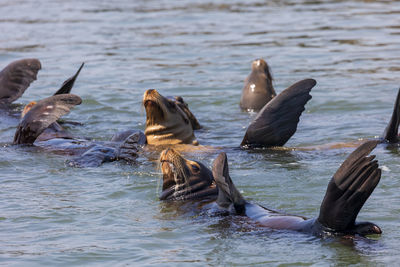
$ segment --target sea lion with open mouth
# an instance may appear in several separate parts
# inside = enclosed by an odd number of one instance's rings
[[[182,157],[180,153],[172,149],[166,149],[160,153],[160,162],[163,175],[163,180],[162,193],[160,197],[161,200],[180,200],[211,198],[215,200],[218,194],[218,191],[215,184],[212,173],[209,169],[200,162],[188,160]]]
[[[309,233],[319,236],[361,235],[382,234],[381,228],[370,222],[356,222],[357,215],[381,179],[381,171],[375,156],[367,156],[375,148],[379,141],[375,140],[366,142],[361,145],[347,157],[328,184],[327,190],[321,205],[318,217],[310,219],[304,217],[284,214],[246,201],[234,185],[229,174],[227,157],[224,152],[219,155],[214,162],[211,177],[210,170],[197,162],[186,160],[176,152],[167,150],[162,153],[160,159],[162,165],[163,181],[163,189],[160,200],[199,200],[205,198],[215,199],[218,206],[238,215],[246,216],[254,221],[257,226],[275,229],[283,229]],[[215,192],[215,183],[218,192]]]

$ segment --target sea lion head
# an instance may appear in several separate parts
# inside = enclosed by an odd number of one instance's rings
[[[147,143],[151,145],[162,145],[185,144],[190,144],[197,145],[198,143],[194,135],[194,129],[197,129],[196,122],[199,127],[200,126],[194,116],[190,111],[182,98],[178,98],[170,99],[163,96],[154,89],[149,89],[144,93],[143,102],[146,112],[146,125],[145,134],[147,139]]]
[[[160,159],[161,168],[163,176],[163,182],[162,193],[160,197],[161,200],[181,200],[196,199],[210,197],[217,197],[217,188],[216,188],[212,173],[208,168],[201,163],[196,161],[188,160],[182,157],[182,155],[173,149],[166,149],[161,152]]]
[[[252,62],[252,70],[248,77],[246,78],[242,92],[240,103],[240,107],[245,110],[258,111],[274,97],[277,95],[273,87],[272,82],[273,79],[271,73],[270,69],[266,61],[262,59],[257,59]]]
[[[32,101],[26,105],[23,110],[21,114],[21,118],[23,118],[26,114],[27,113],[31,110],[33,106],[37,104],[37,102],[36,101]]]

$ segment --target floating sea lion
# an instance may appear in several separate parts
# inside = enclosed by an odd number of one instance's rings
[[[357,234],[362,236],[382,233],[381,229],[376,225],[370,222],[356,222],[356,218],[360,210],[379,182],[381,174],[377,160],[374,160],[375,156],[367,156],[375,148],[379,140],[365,142],[349,155],[337,171],[329,183],[317,218],[310,219],[300,216],[283,214],[246,201],[236,188],[231,179],[229,174],[227,157],[224,152],[219,155],[214,162],[212,172],[197,162],[187,160],[172,150],[163,151],[160,158],[163,177],[163,190],[160,199],[165,200],[198,200],[206,198],[215,199],[219,207],[229,210],[235,214],[246,216],[255,221],[257,226],[275,229],[284,229],[310,233],[319,236],[353,235]]]
[[[50,139],[59,138],[63,138],[70,139],[74,137],[64,129],[57,121],[56,121],[49,125],[45,127],[45,130],[34,140],[45,141]],[[69,94],[80,72],[84,65],[83,62],[80,67],[76,73],[72,76],[63,82],[60,88],[53,95]],[[32,101],[26,105],[23,110],[21,114],[22,119],[37,103],[36,101]],[[77,124],[70,122],[68,123]]]
[[[34,144],[54,150],[63,150],[68,154],[76,157],[69,161],[69,165],[79,167],[94,167],[106,162],[122,159],[129,161],[134,161],[138,155],[137,153],[141,145],[145,144],[145,138],[143,133],[137,132],[133,132],[121,141],[107,142],[95,142],[75,137],[70,134],[65,132],[57,122],[60,117],[68,113],[73,106],[81,104],[82,100],[79,96],[71,94],[57,94],[42,100],[38,102],[30,108],[22,118],[18,126],[15,134],[13,143],[16,145],[30,145]],[[45,138],[39,139],[45,131],[49,131]]]
[[[270,69],[266,61],[262,59],[257,59],[252,62],[252,70],[248,77],[245,80],[240,102],[240,107],[245,110],[250,111],[258,111],[262,108],[272,99],[277,95],[275,91],[272,82],[273,79],[271,74]]]
[[[262,108],[255,118],[250,124],[242,141],[241,146],[243,148],[283,146],[296,131],[300,116],[304,110],[304,106],[311,98],[310,92],[317,82],[312,79],[306,79],[296,83],[283,91],[277,96]],[[145,92],[143,100],[143,104],[146,110],[146,127],[145,134],[147,139],[147,143],[153,145],[198,144],[193,131],[197,128],[198,122],[188,108],[184,110],[181,106],[183,102],[175,101],[165,98],[154,89],[150,89]]]
[[[18,126],[15,134],[13,143],[18,145],[22,144],[29,145],[35,144],[52,150],[63,151],[67,154],[75,156],[75,158],[69,161],[69,165],[80,167],[89,166],[91,167],[98,166],[103,163],[120,159],[124,159],[128,161],[133,161],[138,157],[137,153],[141,145],[145,143],[145,138],[143,133],[136,131],[131,131],[122,138],[108,142],[95,142],[80,138],[74,136],[63,128],[58,121],[60,117],[68,113],[73,106],[81,104],[82,100],[79,96],[70,94],[72,87],[84,64],[83,62],[78,71],[64,82],[59,90],[52,96],[37,102],[33,101],[26,105],[21,115],[21,120]]]

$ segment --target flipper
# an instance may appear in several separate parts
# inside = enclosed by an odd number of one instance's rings
[[[296,131],[300,116],[305,109],[305,104],[311,99],[310,90],[316,85],[316,81],[313,79],[306,79],[296,83],[283,91],[279,95],[275,97],[263,107],[256,117],[250,124],[242,141],[241,147],[260,147],[283,146]]]
[[[63,94],[69,94],[73,86],[75,81],[84,65],[84,63],[83,62],[77,72],[73,76],[69,78],[65,81],[64,82],[61,87],[54,95]]]
[[[378,140],[368,141],[359,146],[355,151],[350,154],[337,171],[329,183],[325,196],[320,208],[320,213],[317,221],[329,229],[338,232],[353,232],[365,235],[368,231],[379,234],[381,232],[378,226],[371,223],[363,223],[355,224],[356,218],[360,210],[379,182],[381,174],[377,160],[374,160],[375,156],[367,156],[376,146],[380,142]]]
[[[102,163],[107,162],[111,162],[117,159],[117,151],[115,148],[102,146],[103,145],[96,145],[81,155],[67,162],[67,164],[71,167],[79,167],[77,168],[85,167],[97,167],[101,165]]]
[[[41,133],[50,125],[55,122],[62,116],[69,113],[70,109],[76,105],[80,105],[82,101],[79,96],[71,94],[62,94],[49,97],[40,101],[30,109],[30,110],[22,119],[17,128],[14,138],[14,144],[32,144]]]
[[[140,131],[137,131],[128,136],[120,146],[117,153],[117,158],[120,159],[124,160],[131,163],[135,161],[138,156],[138,153],[142,146],[146,145],[146,137],[144,133]]]
[[[37,79],[37,74],[41,67],[41,62],[37,59],[32,58],[30,59],[23,59],[15,61],[11,63],[3,69],[0,73],[0,104],[10,104],[21,96],[33,81]]]
[[[217,204],[222,207],[228,208],[232,203],[237,214],[245,214],[245,206],[246,202],[240,193],[236,188],[231,179],[229,173],[228,162],[227,158],[226,153],[222,152],[215,160],[213,166],[212,172],[218,188],[218,193]]]
[[[391,119],[383,134],[383,138],[391,143],[395,143],[399,141],[398,136],[398,129],[400,121],[400,89],[399,89],[394,107],[394,108]]]

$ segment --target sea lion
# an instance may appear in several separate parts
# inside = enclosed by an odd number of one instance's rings
[[[215,184],[212,173],[209,169],[200,162],[188,160],[182,157],[181,154],[173,149],[166,149],[161,152],[160,159],[161,168],[163,175],[163,180],[162,193],[160,197],[161,200],[177,200],[200,199],[208,197],[211,199],[215,200],[218,194],[218,191]]]
[[[82,100],[79,96],[71,94],[57,94],[39,101],[28,110],[22,118],[16,130],[13,142],[16,145],[31,145],[35,144],[53,150],[63,150],[67,154],[75,157],[68,161],[68,165],[76,167],[96,167],[103,163],[122,159],[131,162],[137,158],[139,149],[145,142],[144,134],[138,131],[132,132],[122,140],[117,142],[97,142],[75,137],[70,134],[63,134],[64,131],[57,121],[62,115],[68,114],[72,107],[81,104]],[[46,134],[46,138],[38,139],[47,130],[50,132]]]
[[[252,62],[252,70],[245,80],[240,102],[240,107],[245,110],[250,111],[258,111],[268,103],[272,99],[276,96],[276,93],[273,86],[272,81],[273,79],[271,74],[270,69],[266,61],[262,59],[257,59]]]
[[[380,141],[374,140],[365,142],[352,152],[342,164],[329,182],[326,193],[321,205],[318,218],[308,219],[304,217],[284,214],[250,203],[244,199],[231,180],[229,173],[227,156],[224,152],[220,153],[214,162],[212,170],[213,183],[209,174],[201,164],[199,174],[193,178],[193,161],[189,161],[176,156],[177,152],[173,153],[169,151],[163,152],[160,158],[164,180],[163,189],[160,199],[171,199],[175,200],[198,199],[211,196],[217,199],[216,202],[220,208],[227,209],[235,214],[249,217],[259,226],[274,229],[284,229],[310,233],[319,236],[359,235],[363,236],[371,234],[381,234],[382,230],[376,225],[370,222],[356,222],[356,218],[360,210],[379,182],[381,177],[381,171],[375,156],[368,156]],[[218,193],[210,189],[214,188],[214,181],[217,186]],[[197,187],[202,188],[197,191]]]
[[[261,110],[250,124],[241,143],[240,147],[245,148],[283,146],[295,132],[301,115],[305,108],[305,104],[311,99],[310,91],[316,85],[316,81],[312,79],[305,79],[294,84],[283,91],[261,109]],[[181,108],[178,102],[164,97],[154,89],[150,89],[145,92],[143,102],[146,112],[146,128],[145,133],[148,144],[155,145],[198,144],[194,134],[196,128],[192,118],[195,118],[188,108],[185,110]]]
[[[154,89],[149,89],[144,93],[143,102],[146,112],[146,125],[145,134],[147,139],[147,143],[151,145],[166,145],[187,144],[198,145],[198,144],[193,131],[201,127],[197,120],[181,97],[173,99],[169,99],[161,95]]]
[[[45,128],[45,129],[35,140],[42,141],[51,140],[49,139],[60,138],[71,139],[74,137],[69,133],[56,121],[50,125]],[[80,72],[84,65],[84,63],[82,63],[78,70],[75,74],[64,81],[60,88],[53,95],[69,94]],[[21,114],[22,119],[37,103],[36,101],[32,101],[26,105],[23,110]],[[72,123],[75,124],[77,123]]]

